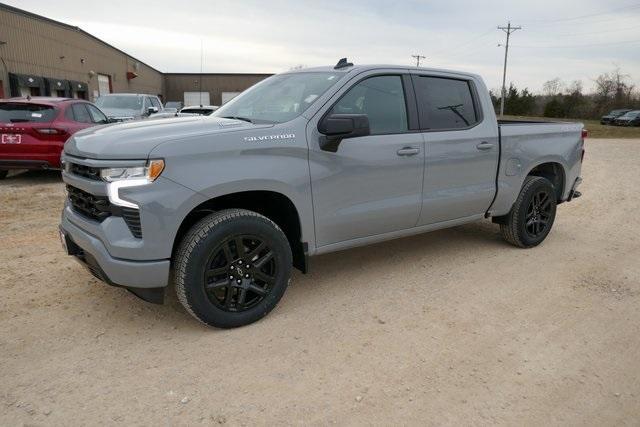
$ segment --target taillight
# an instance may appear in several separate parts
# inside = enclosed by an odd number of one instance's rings
[[[586,129],[582,129],[582,131],[581,135],[582,139],[586,139],[588,136],[588,130]]]
[[[52,135],[56,135],[64,133],[64,131],[58,129],[52,128],[36,128],[35,130],[40,133],[43,134]]]
[[[69,135],[65,129],[56,128],[52,128],[33,128],[38,139],[44,140],[61,141],[65,141]]]

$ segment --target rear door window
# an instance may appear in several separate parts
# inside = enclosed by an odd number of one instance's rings
[[[452,130],[468,128],[479,122],[479,115],[476,110],[472,90],[469,82],[465,80],[426,76],[414,76],[414,84],[416,92],[421,128],[427,130]]]
[[[52,106],[33,104],[13,103],[7,102],[9,103],[0,103],[0,123],[13,123],[36,122],[50,122],[57,116],[57,110]]]
[[[82,123],[92,123],[91,117],[90,116],[84,104],[80,103],[76,104],[73,104],[71,107],[73,111],[73,114],[75,118],[75,121]]]

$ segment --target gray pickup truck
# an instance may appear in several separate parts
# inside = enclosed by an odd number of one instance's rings
[[[189,117],[98,126],[75,134],[65,145],[63,178],[68,192],[60,227],[63,246],[97,277],[109,284],[126,288],[147,301],[162,303],[166,286],[174,281],[179,299],[189,313],[207,325],[226,328],[248,324],[265,316],[278,303],[289,283],[293,266],[306,273],[308,257],[490,218],[500,226],[505,240],[523,249],[540,244],[550,232],[558,205],[578,196],[585,133],[580,123],[497,122],[489,94],[480,76],[460,72],[386,65],[355,66],[342,59],[336,66],[298,70],[272,76],[249,89],[207,117]]]

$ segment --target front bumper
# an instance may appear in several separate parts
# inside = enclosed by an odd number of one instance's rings
[[[82,230],[71,222],[63,215],[60,229],[66,240],[67,251],[69,255],[73,255],[98,278],[112,285],[130,288],[159,288],[168,286],[170,264],[170,260],[140,261],[126,260],[112,257],[100,240]]]

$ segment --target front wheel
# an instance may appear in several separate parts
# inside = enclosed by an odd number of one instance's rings
[[[182,241],[175,257],[175,281],[178,298],[187,311],[197,319],[208,325],[221,328],[230,328],[246,325],[256,321],[268,314],[281,299],[289,283],[292,265],[292,254],[287,238],[279,227],[266,217],[251,211],[236,209],[229,209],[209,215],[197,223],[187,234]]]
[[[7,177],[8,173],[8,171],[6,170],[0,170],[0,180],[1,180]]]
[[[525,180],[517,199],[508,215],[504,219],[500,226],[503,238],[509,243],[522,248],[529,248],[539,245],[549,234],[555,219],[557,202],[555,189],[548,179],[536,176],[528,176]]]

